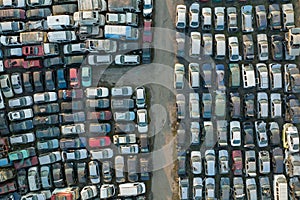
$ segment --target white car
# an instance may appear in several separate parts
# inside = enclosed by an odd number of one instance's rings
[[[259,147],[264,147],[268,146],[268,138],[266,128],[266,123],[263,121],[255,121],[255,126],[256,136],[257,142]]]
[[[100,174],[99,165],[97,161],[90,161],[89,164],[89,174],[90,180],[92,184],[96,184],[100,183]]]
[[[192,28],[198,28],[199,26],[199,20],[200,6],[198,2],[193,2],[195,3],[192,3],[189,9],[189,27]]]
[[[63,135],[74,134],[78,134],[85,133],[85,125],[82,123],[78,124],[74,124],[64,125],[61,126],[61,131]]]
[[[123,135],[113,135],[113,143],[116,145],[129,144],[136,143],[136,135],[134,134],[127,134]]]
[[[225,7],[216,7],[214,8],[215,18],[215,30],[222,31],[220,30],[224,30],[225,26]]]
[[[269,107],[268,102],[269,99],[267,93],[263,92],[258,92],[257,95],[257,117],[258,119],[263,118],[267,118],[268,116]]]
[[[191,143],[192,145],[196,145],[200,143],[200,138],[199,134],[200,132],[200,126],[199,122],[191,122],[190,128],[191,136]]]
[[[35,134],[33,133],[24,133],[26,134],[22,134],[14,135],[9,137],[10,143],[12,145],[25,144],[30,143],[35,141]]]
[[[201,174],[202,172],[202,166],[201,155],[200,151],[192,151],[191,154],[191,165],[193,174]]]
[[[257,86],[261,89],[268,89],[269,85],[269,75],[268,70],[266,64],[262,63],[258,63],[257,65],[256,63],[256,69],[257,73],[258,83],[259,85]]]
[[[26,119],[33,118],[33,112],[31,108],[27,109],[25,109],[16,111],[12,111],[8,113],[8,117],[10,121],[15,121],[22,120]]]
[[[140,56],[138,55],[116,55],[115,58],[115,64],[118,65],[136,65],[140,64]]]
[[[211,8],[207,7],[203,7],[202,10],[202,14],[201,18],[202,24],[202,30],[211,30],[212,24],[212,12]]]
[[[76,39],[76,35],[74,31],[51,31],[53,32],[48,32],[48,35],[47,35],[49,42],[57,43],[68,42],[75,41]]]
[[[269,55],[268,44],[267,35],[265,34],[257,34],[257,39],[258,51],[258,55],[259,61],[265,61],[269,59]]]
[[[198,177],[194,177],[193,180],[193,198],[196,199],[202,199],[203,195],[202,196],[203,190],[203,182],[202,178]]]
[[[27,194],[22,196],[21,199],[22,200],[46,200],[46,198],[45,194],[41,193],[27,193]]]
[[[88,50],[85,47],[85,43],[78,43],[74,44],[67,44],[63,46],[63,51],[65,55],[77,53],[84,53]]]
[[[146,92],[144,87],[140,87],[136,88],[136,104],[137,108],[145,108],[146,104]]]
[[[116,122],[123,121],[131,121],[135,120],[135,113],[132,111],[127,111],[123,112],[115,112],[114,115],[114,119]]]
[[[175,22],[176,28],[181,29],[187,28],[186,27],[186,6],[184,5],[177,5],[176,10],[176,24]]]
[[[220,150],[219,153],[219,170],[220,174],[228,174],[230,169],[229,166],[229,158],[228,151],[226,150]]]
[[[13,90],[15,94],[19,94],[23,93],[22,82],[20,73],[13,73],[11,76],[11,82]]]
[[[133,90],[131,86],[125,86],[121,87],[114,87],[111,89],[111,93],[112,97],[124,97],[131,96],[133,94]]]
[[[252,12],[253,8],[251,5],[246,5],[241,7],[242,21],[242,31],[247,33],[252,32],[253,32],[253,16]]]
[[[101,184],[100,193],[100,199],[106,199],[114,196],[115,194],[115,188],[114,184],[103,184],[102,186]]]
[[[94,159],[99,160],[103,159],[107,159],[113,157],[113,150],[109,148],[103,148],[105,149],[91,150],[90,149],[91,158]]]
[[[89,87],[91,88],[87,88],[85,91],[86,97],[89,98],[97,98],[108,97],[109,93],[109,92],[108,88],[104,87]]]
[[[299,152],[299,135],[297,127],[290,123],[285,123],[283,127],[283,146],[284,148],[289,150],[290,153],[294,153]]]
[[[195,119],[199,119],[200,117],[199,99],[199,94],[197,93],[190,93],[189,96],[189,104],[190,118]]]
[[[230,124],[230,134],[231,146],[241,146],[241,129],[240,122],[238,121],[231,121]]]
[[[55,92],[47,92],[43,93],[38,93],[34,94],[33,98],[35,103],[44,103],[53,102],[57,100],[57,93]]]
[[[137,118],[138,132],[141,133],[147,133],[148,131],[148,127],[147,110],[145,109],[141,109],[137,110]]]
[[[237,62],[237,61],[241,60],[241,57],[239,53],[239,43],[238,38],[234,36],[235,37],[230,37],[228,38],[229,50],[229,60],[233,62]]]
[[[61,160],[61,155],[60,151],[57,151],[53,152],[44,154],[40,154],[38,158],[39,160],[40,165],[44,165],[51,164],[55,162],[57,162]]]
[[[204,33],[202,36],[202,44],[204,52],[204,55],[209,55],[210,57],[213,53],[213,37],[211,33]]]
[[[283,24],[283,29],[285,30],[290,29],[295,27],[295,22],[294,11],[293,4],[291,3],[287,3],[289,4],[282,4],[282,8]]]
[[[128,145],[120,145],[119,148],[119,153],[122,154],[136,154],[140,151],[139,150],[138,144],[130,144]]]
[[[153,6],[153,1],[151,0],[144,0],[143,5],[143,16],[146,17],[150,17],[152,16]]]
[[[10,108],[17,108],[29,106],[33,105],[33,100],[31,96],[24,96],[22,97],[11,99],[8,101],[8,104]]]
[[[205,174],[208,176],[215,176],[216,173],[215,168],[215,159],[216,161],[215,155],[215,151],[213,150],[206,150],[205,153]]]
[[[271,93],[271,103],[270,101],[271,107],[271,118],[281,118],[282,114],[282,106],[281,95],[278,93]]]
[[[266,174],[270,173],[271,169],[270,171],[270,156],[269,152],[264,150],[265,151],[260,151],[259,154],[259,172],[262,174]]]
[[[77,150],[69,151],[62,151],[61,155],[63,163],[64,162],[72,160],[77,160],[86,159],[88,157],[88,153],[86,149],[75,149]]]
[[[11,82],[9,78],[9,75],[1,75],[0,78],[0,83],[3,94],[6,98],[10,98],[14,96],[14,94],[12,88]]]
[[[83,188],[82,189],[80,193],[81,198],[82,200],[86,200],[91,199],[97,196],[98,194],[98,190],[96,186],[94,185],[90,186],[86,186]]]
[[[36,166],[32,167],[31,166],[28,170],[28,182],[29,190],[31,191],[35,191],[40,190],[40,184],[39,182],[40,178],[38,170],[38,167]]]
[[[175,68],[174,71],[174,88],[177,89],[183,89],[184,87],[184,82],[185,68],[183,64],[177,63],[176,63],[174,67]]]

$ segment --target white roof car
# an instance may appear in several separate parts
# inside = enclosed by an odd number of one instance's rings
[[[136,88],[136,104],[137,108],[144,108],[146,105],[146,92],[144,87],[140,87]]]
[[[131,96],[133,94],[133,90],[131,86],[124,86],[120,87],[114,87],[111,89],[111,93],[112,97],[122,97]]]
[[[25,1],[26,0],[15,0],[17,1],[11,0],[4,0],[0,2],[0,8],[24,8],[26,6]]]
[[[99,13],[99,11],[95,11],[96,10],[92,11],[79,11],[74,13],[73,15],[74,21],[80,25],[96,25],[104,26],[105,22],[105,17],[104,15]]]
[[[270,63],[272,64],[269,64],[270,78],[270,82],[271,88],[269,89],[273,90],[282,89],[282,68],[281,64],[274,63]]]
[[[93,185],[91,186],[90,184],[89,186],[85,186],[84,189],[83,187],[80,193],[81,199],[83,200],[87,200],[93,198],[97,196],[98,192],[97,186]]]
[[[35,141],[35,134],[33,133],[24,133],[26,134],[22,134],[14,135],[9,137],[10,143],[11,145],[24,144],[30,143]]]
[[[205,181],[205,197],[207,200],[211,199],[215,199],[216,194],[215,189],[215,179],[213,178],[206,178]]]
[[[34,102],[37,103],[44,103],[53,102],[57,100],[57,93],[55,92],[46,92],[42,93],[38,93],[34,94],[33,99],[34,97]]]
[[[240,122],[238,121],[231,121],[230,124],[230,134],[231,146],[241,146],[241,129]]]
[[[191,143],[192,145],[199,144],[200,142],[200,134],[199,136],[200,130],[200,126],[199,122],[191,122],[190,130],[191,134]]]
[[[211,8],[207,7],[203,7],[202,10],[202,17],[201,15],[202,21],[202,29],[205,30],[211,30],[212,22],[212,12]]]
[[[115,194],[115,188],[114,184],[103,184],[102,186],[101,184],[100,193],[100,199],[106,199],[114,196]]]
[[[104,87],[89,87],[91,88],[87,88],[85,91],[86,97],[89,98],[97,98],[108,97],[109,93],[109,92],[108,88]]]
[[[203,195],[202,194],[203,190],[202,192],[203,188],[203,182],[202,178],[198,177],[194,177],[193,180],[193,198],[196,199],[202,199]]]
[[[260,118],[267,118],[268,116],[268,97],[267,93],[263,92],[258,92],[257,95],[257,117]]]
[[[11,82],[13,90],[15,94],[19,94],[23,93],[22,82],[20,73],[13,73],[11,76]]]
[[[10,99],[8,102],[9,107],[12,108],[17,108],[29,106],[33,105],[33,100],[31,96],[22,96],[24,97],[13,98],[15,99]]]
[[[285,124],[284,126],[285,132],[284,130],[285,134],[284,137],[287,138],[283,141],[284,143],[284,148],[286,148],[288,149],[290,153],[294,153],[299,152],[299,135],[298,130],[294,125],[290,124]]]
[[[253,21],[252,6],[250,5],[245,5],[247,6],[243,6],[241,7],[242,21],[242,31],[247,33],[249,32],[253,32]]]
[[[177,63],[176,62],[174,69],[175,67],[174,74],[174,88],[177,89],[183,89],[184,87],[184,80],[185,80],[184,76],[185,72],[185,68],[183,64]]]
[[[193,2],[195,3],[192,3],[189,9],[189,27],[192,28],[198,28],[199,26],[199,18],[200,6],[198,2]]]
[[[138,144],[130,144],[128,145],[120,145],[119,148],[119,153],[122,154],[136,154],[140,151],[139,150]]]
[[[215,18],[215,30],[224,30],[225,22],[225,7],[216,7],[214,8]]]
[[[143,16],[145,17],[150,16],[148,17],[152,16],[153,5],[153,1],[151,0],[144,0],[143,7]]]
[[[86,47],[90,52],[94,52],[103,51],[107,53],[111,53],[116,52],[117,48],[117,41],[112,40],[108,39],[88,39],[85,41]]]
[[[260,61],[264,61],[268,60],[269,56],[268,44],[267,35],[265,34],[257,34],[257,38],[258,52],[258,57]]]
[[[31,191],[35,191],[40,190],[40,186],[39,182],[40,178],[38,170],[38,167],[36,166],[32,167],[31,166],[28,170],[28,182],[29,190]]]
[[[5,108],[4,101],[1,89],[0,92],[0,109],[1,109]]]
[[[64,135],[71,134],[76,134],[85,133],[85,126],[82,122],[82,124],[75,124],[63,125],[61,126],[61,130],[62,134],[66,134]]]
[[[179,198],[182,200],[186,200],[188,199],[189,191],[188,193],[189,187],[189,179],[187,178],[183,178],[179,177]]]
[[[176,27],[179,29],[184,29],[186,26],[186,6],[184,5],[177,5],[176,10],[177,15],[176,16]]]
[[[228,151],[226,150],[220,150],[219,153],[219,166],[220,174],[228,174],[230,169],[229,166],[229,158]]]
[[[46,198],[45,194],[41,193],[27,193],[27,194],[22,196],[21,199],[22,200],[46,200]]]
[[[72,27],[74,24],[71,16],[69,15],[56,15],[52,16],[47,16],[47,24],[49,29],[56,30],[62,30],[66,28],[67,27]]]
[[[259,154],[259,172],[262,174],[266,174],[270,173],[270,157],[269,152],[264,150],[265,151],[260,151]]]
[[[95,66],[102,65],[108,65],[112,63],[112,55],[106,54],[108,55],[102,55],[92,54],[87,56],[87,60],[89,65],[97,65]]]
[[[200,113],[199,100],[199,94],[197,93],[190,93],[189,96],[189,104],[190,118],[197,119],[201,118],[200,117]]]
[[[77,53],[84,53],[86,51],[85,44],[86,43],[77,43],[73,44],[67,44],[63,46],[63,51],[65,55]]]
[[[268,138],[266,128],[266,123],[263,121],[255,121],[255,127],[257,142],[259,147],[264,147],[268,146]]]
[[[92,159],[96,159],[98,160],[111,158],[113,155],[113,150],[109,148],[103,148],[105,149],[90,150],[91,157]]]
[[[227,15],[228,31],[229,31],[233,32],[238,30],[237,21],[237,11],[236,7],[227,7]]]
[[[295,20],[293,4],[291,3],[287,3],[289,4],[282,4],[282,10],[284,30],[290,29],[295,27]]]
[[[239,53],[239,43],[238,38],[234,36],[235,37],[230,37],[228,38],[229,52],[229,60],[233,62],[237,62],[237,61],[241,60],[241,57]]]
[[[133,121],[135,118],[135,112],[131,111],[126,111],[124,112],[115,112],[113,116],[114,116],[114,119],[116,122],[121,121]]]
[[[189,79],[190,87],[193,88],[199,88],[200,84],[200,75],[199,70],[200,68],[198,63],[190,63],[189,66]]]
[[[33,118],[33,111],[30,107],[29,109],[18,110],[16,111],[12,111],[8,113],[8,117],[10,121],[25,120],[23,119]]]
[[[86,149],[75,149],[77,150],[66,151],[62,151],[61,153],[62,161],[64,162],[72,160],[77,160],[86,159],[88,157],[88,153]]]
[[[216,173],[215,168],[216,167],[215,164],[215,159],[216,161],[215,155],[215,151],[211,149],[212,150],[206,150],[205,153],[205,174],[208,176],[215,176]]]
[[[261,89],[268,89],[269,85],[269,75],[267,67],[267,65],[263,63],[257,63],[256,66],[257,73],[257,77],[259,82],[258,85],[259,83],[258,87]]]
[[[106,13],[106,23],[109,24],[125,24],[126,22],[126,14],[124,13]]]
[[[138,132],[141,133],[147,133],[148,131],[148,121],[147,116],[148,118],[147,111],[146,109],[138,109],[137,112],[137,118]]]
[[[51,32],[48,32],[48,37],[47,35],[49,42],[59,43],[64,42],[68,42],[75,41],[76,39],[76,35],[74,31],[55,31]]]
[[[201,155],[200,151],[192,151],[191,154],[191,166],[193,174],[201,174],[202,170],[202,166]]]
[[[113,135],[113,143],[116,145],[129,144],[136,143],[136,135],[134,134],[127,134],[123,135]]]
[[[215,34],[215,49],[216,53],[215,58],[218,59],[225,59],[226,53],[226,44],[225,35],[223,34]]]
[[[51,164],[53,163],[61,160],[61,155],[60,151],[57,151],[53,152],[44,154],[40,154],[38,158],[39,160],[40,165],[44,165]]]
[[[256,200],[258,199],[257,190],[256,182],[254,178],[247,178],[246,181],[246,192],[249,200]]]
[[[251,88],[256,86],[255,75],[254,68],[253,70],[253,65],[251,64],[242,64],[242,71],[243,83],[244,89]]]
[[[9,98],[14,96],[13,89],[12,91],[12,87],[9,77],[9,75],[1,75],[0,78],[0,83],[3,94],[6,98]]]
[[[177,94],[176,97],[177,114],[177,118],[180,119],[184,119],[186,114],[186,111],[185,106],[186,108],[185,101],[185,96],[182,94]]]
[[[140,56],[138,55],[116,55],[115,58],[115,64],[118,65],[136,65],[140,64]]]
[[[202,36],[202,44],[204,52],[204,55],[212,55],[213,53],[213,38],[211,33],[204,33]]]
[[[92,184],[96,184],[100,183],[100,176],[99,165],[97,161],[90,161],[89,164],[89,174],[90,180]]]
[[[119,184],[119,192],[118,196],[126,196],[124,197],[132,196],[136,196],[142,194],[144,194],[146,192],[146,188],[145,183],[141,182],[135,182],[133,183],[127,183]]]
[[[270,101],[271,107],[271,118],[281,118],[282,114],[282,106],[281,95],[278,93],[271,93],[271,103]]]

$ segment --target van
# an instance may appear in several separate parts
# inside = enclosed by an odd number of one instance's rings
[[[199,75],[199,64],[197,63],[190,63],[189,66],[189,79],[190,87],[193,88],[199,88],[199,82],[200,84]]]
[[[191,42],[190,57],[196,57],[200,56],[201,38],[201,34],[198,32],[191,32]]]
[[[251,64],[243,64],[242,67],[243,84],[243,85],[245,89],[253,87],[255,87],[256,84],[255,79],[255,73],[253,67],[253,65]]]
[[[105,37],[105,38],[110,39],[130,40],[138,40],[139,36],[139,32],[138,28],[131,27],[131,26],[113,25],[105,25],[104,29]]]
[[[288,200],[288,193],[287,182],[286,177],[282,174],[278,174],[280,175],[274,175],[273,188],[274,196],[274,200]]]
[[[118,196],[125,196],[123,197],[132,196],[136,196],[142,194],[144,194],[146,192],[146,188],[145,183],[141,182],[136,182],[132,183],[128,183],[120,184],[119,187],[119,192]]]
[[[39,44],[43,42],[46,42],[47,40],[47,33],[45,32],[22,32],[24,33],[20,33],[20,42],[23,44]]]
[[[56,15],[54,16],[47,16],[47,20],[48,28],[52,30],[63,30],[67,28],[68,27],[72,27],[74,24],[73,18],[71,16],[67,15]]]
[[[218,59],[225,59],[226,53],[226,46],[225,35],[223,34],[215,34],[215,45],[216,53],[215,58]]]

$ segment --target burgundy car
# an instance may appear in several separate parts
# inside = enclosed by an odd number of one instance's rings
[[[4,194],[16,191],[17,190],[17,186],[15,181],[11,181],[13,182],[5,183],[0,185],[0,193],[1,195]]]
[[[232,168],[234,175],[242,175],[243,165],[242,157],[242,153],[241,150],[233,150],[232,153],[233,166]]]
[[[90,120],[110,120],[112,116],[112,115],[111,111],[101,111],[99,112],[88,112],[87,115],[87,119]]]
[[[100,136],[102,137],[97,137],[89,138],[89,146],[92,147],[105,147],[110,145],[111,143],[110,137],[106,136]]]
[[[33,46],[23,46],[22,48],[22,52],[24,56],[44,56],[44,50],[42,45],[37,45]]]
[[[23,68],[27,69],[32,68],[41,68],[43,65],[41,61],[42,60],[28,60],[30,61],[25,61],[23,67]]]
[[[8,59],[4,61],[4,64],[5,68],[21,67],[23,67],[26,61],[23,60],[25,59]]]
[[[1,138],[0,139],[0,158],[7,157],[7,155],[9,147],[8,139],[5,137]]]
[[[143,42],[147,42],[151,43],[152,41],[152,27],[151,29],[152,23],[152,19],[145,19],[144,21],[144,25],[143,38]]]
[[[38,164],[38,160],[37,156],[35,156],[33,157],[27,158],[23,160],[15,161],[14,164],[15,169],[18,169],[16,170],[23,168],[30,167]]]

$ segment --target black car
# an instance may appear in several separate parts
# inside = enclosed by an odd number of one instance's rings
[[[62,65],[65,63],[63,62],[61,57],[51,57],[53,58],[48,58],[44,59],[44,67],[52,67]]]
[[[281,142],[280,136],[281,134],[278,123],[276,122],[270,122],[269,125],[269,132],[271,145],[275,146],[279,146]]]
[[[40,71],[37,71],[33,72],[33,80],[35,92],[40,92],[44,91],[44,88],[42,78],[42,72]]]
[[[33,108],[34,112],[36,115],[45,114],[49,114],[58,113],[59,111],[59,104],[57,103],[48,103],[50,104],[34,105]]]
[[[75,185],[76,183],[76,179],[74,167],[74,163],[72,162],[68,162],[70,163],[65,163],[64,166],[65,172],[66,182],[68,186]]]
[[[36,130],[36,137],[39,139],[46,139],[58,137],[60,134],[60,129],[57,127],[50,127],[46,128],[40,128]]]
[[[271,48],[272,56],[273,60],[279,61],[283,60],[283,37],[279,35],[272,35],[271,38]]]
[[[26,72],[24,73],[23,74],[23,84],[25,92],[33,92],[32,77],[31,72]]]
[[[55,90],[55,83],[54,79],[53,72],[52,70],[49,70],[45,72],[45,86],[46,90],[52,91]]]
[[[79,122],[84,122],[86,120],[85,113],[86,112],[77,112],[75,113],[60,113],[60,121],[63,123],[76,122],[74,123]]]
[[[54,163],[52,166],[52,172],[53,182],[55,187],[65,187],[64,178],[63,174],[64,174],[62,170],[62,166],[61,163]]]
[[[36,20],[45,19],[52,14],[50,9],[48,8],[38,8],[36,9],[31,9],[26,11],[26,15],[27,19],[32,20]]]
[[[244,147],[249,148],[253,148],[255,147],[254,138],[254,126],[252,122],[243,122],[243,126],[244,138]]]
[[[139,136],[140,141],[140,145],[141,153],[148,153],[149,151],[148,136],[147,134],[140,134],[140,138]]]
[[[114,127],[115,129],[115,133],[132,133],[134,132],[136,128],[134,123],[133,123],[127,122],[129,123],[115,123]]]
[[[55,115],[41,116],[35,116],[33,119],[33,123],[35,126],[50,125],[58,124],[59,123],[59,119],[57,114],[53,114]]]
[[[249,93],[244,96],[244,114],[245,118],[249,118],[254,117],[255,113],[255,108],[254,101],[255,97],[253,93]]]
[[[16,122],[12,123],[9,125],[11,133],[12,132],[22,132],[27,131],[33,129],[33,121],[31,120],[24,120],[26,121]]]
[[[17,178],[18,186],[20,194],[26,194],[28,191],[27,173],[25,169],[20,169],[17,174]]]
[[[79,185],[80,183],[82,184],[86,184],[87,180],[87,170],[86,163],[84,162],[82,163],[77,163],[77,175]]]
[[[151,54],[152,56],[151,51],[151,44],[149,43],[143,43],[142,56],[142,63],[147,64],[151,63],[152,58]]]
[[[284,169],[284,159],[283,150],[279,147],[277,147],[272,150],[272,159],[273,173],[278,174],[282,174]]]
[[[91,108],[100,109],[109,108],[110,104],[110,103],[109,99],[90,99],[86,100],[86,106],[87,108]]]
[[[0,120],[0,135],[3,136],[7,135],[11,132],[9,130],[7,121],[5,116],[6,116],[5,112],[3,111],[0,112],[0,118],[3,120]]]
[[[294,95],[288,95],[290,96],[286,96],[285,103],[286,110],[285,113],[285,119],[287,122],[291,122],[297,124],[299,124],[300,122],[300,102],[298,98]]]
[[[103,161],[102,164],[102,175],[104,182],[108,183],[111,182],[112,178],[112,163],[109,161]]]

